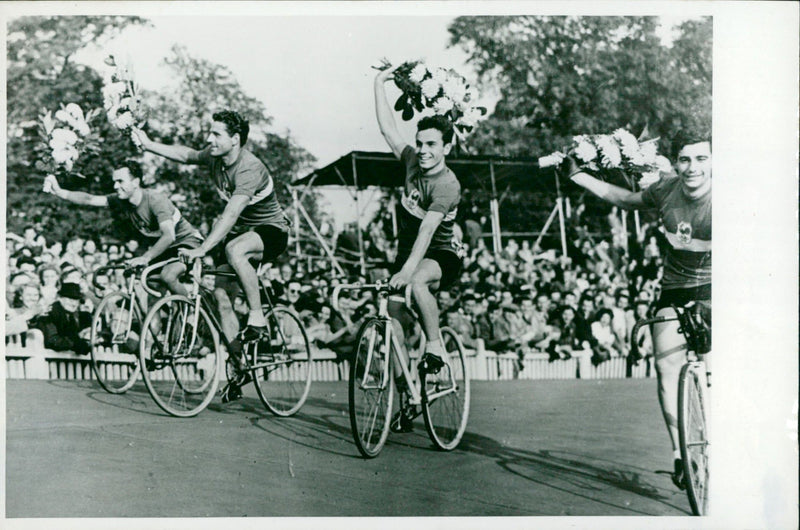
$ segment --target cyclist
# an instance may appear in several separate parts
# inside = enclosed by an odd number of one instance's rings
[[[389,282],[392,287],[399,288],[411,285],[414,299],[419,309],[427,342],[421,361],[421,370],[436,374],[443,365],[444,350],[439,331],[439,310],[433,292],[448,288],[460,274],[462,245],[454,233],[454,222],[460,198],[460,185],[455,175],[445,164],[445,156],[451,151],[454,132],[452,122],[441,116],[425,117],[418,122],[415,147],[408,145],[401,136],[385,92],[385,82],[390,79],[394,67],[379,72],[374,81],[374,91],[377,119],[380,131],[394,154],[405,166],[405,182],[401,200],[397,207],[398,229],[398,251]],[[400,424],[406,433],[412,427],[409,418],[401,418],[405,408],[401,408]],[[400,318],[407,328],[408,322]]]
[[[671,144],[676,176],[664,177],[643,191],[634,192],[609,184],[590,175],[578,167],[574,159],[566,156],[559,171],[599,197],[619,207],[629,209],[653,208],[658,210],[667,241],[661,294],[655,306],[656,316],[675,316],[674,306],[685,306],[691,302],[702,311],[709,325],[711,312],[711,189],[712,167],[710,135],[683,130],[676,134]],[[678,321],[655,324],[653,332],[659,401],[672,444],[674,463],[673,481],[681,490],[685,488],[683,469],[678,448],[677,413],[678,380],[681,367],[686,361],[686,346],[684,338],[678,331]]]
[[[55,176],[50,174],[45,178],[44,191],[75,204],[99,207],[106,207],[126,225],[135,228],[141,238],[153,244],[140,256],[131,258],[126,262],[131,266],[140,266],[177,257],[179,249],[190,249],[198,247],[202,242],[201,234],[189,223],[166,195],[160,192],[142,187],[142,169],[137,161],[127,160],[111,172],[116,193],[107,195],[95,195],[83,192],[66,190],[61,188]],[[185,265],[179,262],[174,262],[163,267],[160,273],[160,278],[172,292],[186,296],[187,290],[179,281],[180,275],[186,270]]]
[[[223,402],[241,398],[241,386],[246,382],[247,372],[241,371],[243,360],[241,353],[243,343],[259,340],[266,332],[267,323],[262,308],[257,273],[250,261],[272,262],[287,248],[289,224],[277,199],[272,176],[263,163],[245,146],[249,132],[249,121],[236,112],[224,110],[213,114],[206,148],[198,150],[179,145],[168,145],[153,141],[140,129],[133,130],[144,149],[174,161],[186,164],[203,164],[209,167],[212,181],[218,193],[227,203],[221,215],[202,244],[194,249],[185,250],[181,253],[190,258],[202,257],[221,243],[228,263],[237,275],[247,300],[249,311],[245,327],[239,333],[237,320],[231,302],[236,285],[218,279],[218,286],[215,290],[223,331],[231,343],[231,354],[234,369],[239,370],[238,377],[223,390]]]

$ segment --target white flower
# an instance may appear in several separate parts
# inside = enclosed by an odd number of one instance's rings
[[[134,124],[134,118],[130,111],[126,111],[115,118],[114,125],[119,129],[126,129],[132,127]]]
[[[52,150],[52,157],[56,163],[62,165],[67,164],[71,165],[78,157],[79,153],[78,153],[77,149],[71,146],[65,146],[64,148],[60,148]]]
[[[622,156],[618,146],[611,136],[605,135],[598,135],[595,140],[596,143],[601,155],[601,163],[604,168],[618,168],[620,165],[622,160]]]
[[[437,68],[431,72],[432,78],[438,82],[441,85],[445,83],[449,76],[449,74],[447,70],[443,68]]]
[[[413,82],[420,83],[425,76],[428,72],[426,66],[422,63],[418,63],[411,71],[409,75],[409,79]]]
[[[63,128],[57,128],[52,131],[51,138],[51,144],[54,140],[57,143],[72,146],[78,141],[78,136],[72,130]]]
[[[555,152],[550,154],[543,157],[540,157],[538,161],[540,168],[550,167],[559,165],[563,160],[565,156],[562,152]]]
[[[65,109],[68,114],[78,122],[85,121],[84,114],[80,106],[74,103],[70,103],[66,105]]]
[[[471,107],[464,111],[463,115],[458,121],[459,124],[470,127],[474,127],[482,116],[481,112],[477,108]]]
[[[121,99],[120,99],[118,104],[120,108],[126,109],[130,109],[132,104],[134,100],[130,97],[125,97]]]
[[[612,136],[618,142],[622,155],[631,160],[634,164],[638,164],[641,157],[638,141],[636,139],[631,133],[624,129],[620,128],[615,131]]]
[[[445,96],[443,96],[436,99],[433,104],[433,108],[435,113],[439,115],[445,114],[452,109],[454,105],[452,100]]]
[[[656,164],[658,158],[664,158],[657,155],[657,146],[656,141],[652,140],[652,141],[645,142],[640,145],[640,153],[645,164]]]
[[[463,101],[467,92],[465,80],[459,76],[449,76],[442,85],[445,95],[454,101],[459,102]]]
[[[420,89],[424,97],[428,99],[432,99],[438,94],[441,86],[438,80],[433,79],[429,79],[421,83]]]
[[[577,136],[573,138],[574,145],[573,152],[576,158],[584,163],[588,163],[597,157],[597,151],[596,149],[587,136]]]

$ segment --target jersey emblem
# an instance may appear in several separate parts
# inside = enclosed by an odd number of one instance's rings
[[[692,238],[692,227],[690,223],[684,221],[678,222],[677,231],[677,238],[682,244],[687,245],[691,242]]]
[[[410,192],[407,198],[407,203],[411,210],[416,209],[419,203],[421,196],[419,190],[415,189]]]

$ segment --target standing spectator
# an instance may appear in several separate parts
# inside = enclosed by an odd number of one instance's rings
[[[59,291],[59,298],[53,305],[49,313],[37,320],[36,326],[43,331],[45,347],[57,351],[72,351],[79,355],[85,355],[89,353],[91,348],[85,336],[91,323],[91,313],[79,310],[83,298],[80,286],[74,283],[64,283]]]
[[[593,360],[594,364],[598,364],[611,358],[620,356],[621,348],[621,342],[619,338],[613,330],[611,325],[612,317],[612,313],[609,308],[603,307],[597,313],[595,321],[591,325],[591,331],[592,335],[595,340]]]

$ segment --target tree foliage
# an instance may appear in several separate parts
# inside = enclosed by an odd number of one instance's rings
[[[174,46],[165,61],[178,81],[178,86],[168,92],[146,93],[146,99],[149,107],[148,128],[152,137],[165,143],[174,143],[200,149],[205,146],[214,112],[225,109],[235,110],[246,117],[251,125],[247,147],[268,166],[275,180],[279,201],[286,207],[291,201],[286,185],[303,172],[309,169],[315,160],[313,156],[295,142],[288,133],[281,135],[271,131],[272,118],[261,101],[246,94],[228,68],[190,55],[183,47]],[[222,211],[223,205],[211,183],[206,168],[163,163],[157,173],[157,180],[175,183],[186,199],[179,205],[190,219],[210,221]],[[314,201],[306,205],[314,211]]]
[[[467,139],[466,148],[470,153],[512,156],[540,156],[563,148],[572,136],[580,134],[607,133],[624,126],[637,135],[646,130],[648,137],[660,137],[659,151],[669,156],[669,140],[680,127],[711,129],[712,25],[710,18],[687,21],[678,26],[671,46],[665,45],[657,33],[659,19],[655,17],[605,17],[525,16],[491,17],[458,17],[449,28],[451,45],[465,49],[483,87],[492,87],[501,95],[494,111]],[[530,208],[537,201],[535,189],[516,197],[509,197],[501,209],[501,224],[505,230],[534,231],[541,228],[548,213],[548,208]],[[575,202],[586,199],[587,213],[601,216],[609,207],[572,186],[566,186],[565,190]]]
[[[113,16],[69,17],[21,17],[10,21],[8,27],[7,62],[7,222],[9,230],[18,231],[26,224],[35,223],[50,237],[61,238],[72,232],[98,235],[108,230],[110,223],[105,213],[55,200],[41,192],[43,177],[34,167],[36,146],[40,139],[38,133],[38,119],[45,109],[57,110],[59,103],[76,103],[86,110],[103,106],[101,90],[103,83],[101,76],[91,68],[73,61],[76,52],[91,43],[99,44],[116,35],[127,26],[146,24],[142,18]],[[62,182],[63,187],[99,193],[110,192],[110,170],[116,161],[135,153],[130,143],[112,132],[102,112],[92,125],[104,139],[100,152],[79,159],[75,171],[87,176],[87,180],[75,178]]]

